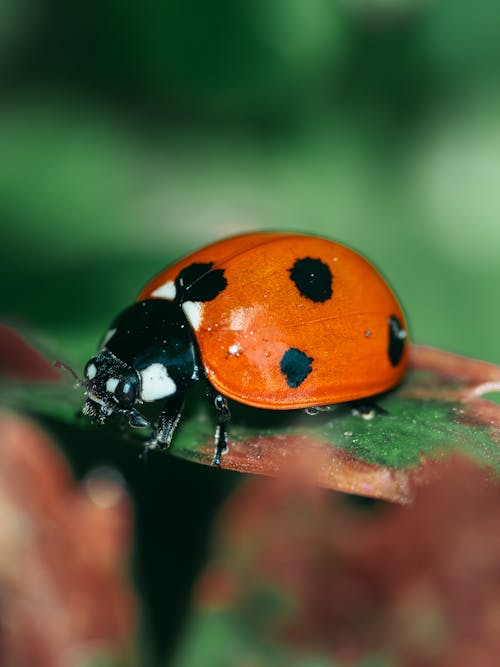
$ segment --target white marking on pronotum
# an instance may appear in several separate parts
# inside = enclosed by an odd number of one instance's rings
[[[183,311],[194,330],[198,330],[201,323],[203,306],[202,302],[185,301],[182,305]]]
[[[96,365],[92,363],[93,364],[89,364],[86,370],[86,375],[89,380],[93,380],[95,377],[97,373],[97,369]]]
[[[142,380],[141,387],[141,398],[147,402],[154,401],[176,393],[176,384],[169,375],[164,365],[160,363],[154,363],[143,370],[139,372]]]
[[[116,388],[119,383],[119,379],[117,378],[112,378],[114,377],[110,378],[106,381],[106,390],[110,393],[114,393],[114,392]]]
[[[163,298],[171,300],[174,300],[176,296],[176,289],[175,282],[171,280],[172,281],[168,281],[156,289],[152,292],[152,296],[157,297]]]
[[[113,328],[108,331],[104,337],[103,341],[102,342],[102,347],[105,347],[110,340],[114,335],[116,332],[116,328]]]

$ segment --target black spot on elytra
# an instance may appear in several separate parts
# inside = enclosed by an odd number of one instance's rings
[[[315,259],[308,257],[297,260],[291,269],[289,269],[291,279],[294,283],[302,296],[316,302],[324,302],[331,298],[332,294],[332,283],[333,277],[330,268],[323,262],[319,259]]]
[[[226,288],[227,284],[223,269],[218,269],[212,270],[213,262],[207,263],[194,263],[184,268],[179,274],[175,280],[176,292],[176,301],[182,303],[186,301],[204,302],[212,300]]]
[[[400,321],[395,315],[390,316],[388,321],[389,335],[388,354],[390,362],[393,366],[397,366],[402,357],[406,342],[407,334]]]
[[[297,348],[289,348],[284,354],[281,360],[280,365],[281,373],[286,376],[287,384],[292,388],[297,388],[307,377],[311,372],[313,359]]]

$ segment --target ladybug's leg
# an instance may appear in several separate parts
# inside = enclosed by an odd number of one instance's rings
[[[365,420],[369,420],[373,419],[377,415],[384,414],[388,414],[387,410],[383,408],[375,402],[367,399],[351,403],[351,411],[354,416],[358,416]]]
[[[350,410],[351,414],[366,420],[371,420],[377,415],[389,414],[387,410],[383,408],[372,399],[371,398],[343,403],[319,406],[312,406],[304,409],[305,413],[311,416],[314,416],[320,413],[332,411],[344,408]]]
[[[164,407],[159,416],[156,428],[151,439],[147,442],[147,449],[153,449],[157,448],[165,449],[170,446],[174,432],[180,420],[184,406],[184,396],[176,394],[167,399]]]
[[[214,397],[214,404],[218,414],[216,430],[215,431],[215,450],[211,465],[220,467],[222,454],[227,450],[227,430],[226,425],[230,420],[231,416],[227,401],[225,397],[217,393]]]
[[[332,405],[313,406],[306,408],[304,408],[304,412],[308,415],[310,416],[314,416],[322,412],[327,412],[335,410],[338,406],[334,404]]]

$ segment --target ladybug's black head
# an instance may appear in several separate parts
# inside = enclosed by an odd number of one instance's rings
[[[139,401],[140,385],[140,379],[137,372],[119,359],[108,350],[103,350],[89,361],[85,367],[83,384],[86,389],[87,399],[83,408],[83,414],[100,423],[104,423],[109,416],[115,412],[129,415],[130,426],[145,427],[149,425],[148,421],[132,406]]]
[[[104,339],[102,350],[89,361],[85,368],[83,384],[86,389],[87,398],[82,412],[101,424],[113,413],[127,414],[131,426],[149,426],[148,422],[133,406],[138,403],[150,402],[184,393],[185,389],[200,377],[196,357],[196,352],[189,326],[181,309],[175,304],[164,299],[152,299],[135,303],[116,318]]]

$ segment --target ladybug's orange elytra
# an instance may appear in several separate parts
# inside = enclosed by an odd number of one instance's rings
[[[323,238],[298,234],[274,233],[255,233],[230,238],[210,245],[184,258],[155,277],[140,294],[139,300],[161,297],[172,298],[174,281],[183,269],[194,264],[210,264],[210,270],[223,270],[226,286],[212,301],[183,303],[183,308],[194,329],[202,363],[209,382],[223,395],[250,406],[272,409],[291,409],[330,404],[368,397],[392,388],[400,382],[407,366],[408,351],[405,317],[395,296],[383,278],[365,258],[346,246]]]

